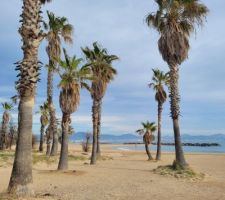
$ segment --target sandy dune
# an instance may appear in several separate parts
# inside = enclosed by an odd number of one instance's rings
[[[70,161],[69,164],[70,171],[63,173],[55,172],[56,164],[47,165],[46,163],[41,163],[35,164],[33,168],[34,189],[39,199],[78,200],[164,200],[225,200],[225,154],[187,154],[186,157],[192,168],[196,171],[206,173],[206,178],[202,181],[195,182],[186,180],[179,180],[175,178],[158,175],[152,172],[157,166],[171,164],[175,156],[170,153],[163,154],[162,161],[158,162],[152,162],[146,161],[146,155],[142,152],[130,152],[112,151],[110,145],[103,145],[103,154],[108,159],[99,161],[96,166],[90,166],[88,160]],[[11,171],[11,165],[0,167],[0,192],[6,191]],[[73,155],[80,155],[84,156],[80,151],[81,147],[77,145],[71,145],[70,152]],[[89,155],[84,155],[88,159]]]

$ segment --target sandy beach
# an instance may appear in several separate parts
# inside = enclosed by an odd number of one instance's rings
[[[56,172],[57,162],[47,163],[43,162],[39,162],[33,165],[33,174],[34,188],[36,195],[36,199],[78,200],[147,200],[151,199],[158,200],[225,200],[225,154],[186,154],[186,158],[190,165],[196,172],[200,172],[206,175],[204,180],[198,181],[184,180],[155,174],[152,170],[158,166],[171,164],[174,158],[174,153],[163,153],[161,162],[148,161],[145,152],[125,152],[112,150],[112,145],[102,145],[102,151],[103,159],[98,161],[97,166],[89,166],[89,160],[90,154],[86,155],[81,152],[81,145],[70,144],[70,156],[76,156],[81,159],[69,161],[69,172]],[[9,181],[12,166],[9,161],[8,164],[0,166],[0,192],[5,192]],[[5,199],[2,196],[0,199]]]

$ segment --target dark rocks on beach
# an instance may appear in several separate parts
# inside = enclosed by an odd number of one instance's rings
[[[182,143],[183,146],[191,146],[206,147],[216,147],[221,145],[217,143]],[[161,145],[169,146],[173,146],[176,144],[174,143],[161,143]],[[136,143],[123,143],[126,144],[144,144],[140,142]],[[153,145],[157,145],[156,143],[152,143]]]

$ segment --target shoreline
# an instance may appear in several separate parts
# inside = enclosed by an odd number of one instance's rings
[[[144,152],[145,154],[145,150],[135,150],[129,149],[129,150],[113,149],[116,147],[128,147],[132,146],[132,147],[136,144],[101,144],[101,147],[104,147],[104,151],[108,153],[113,152],[111,153],[115,152],[120,153],[120,152],[133,153],[142,154]],[[225,152],[185,152],[184,150],[184,154],[187,155],[218,155],[225,156]],[[170,155],[175,154],[175,150],[174,152],[170,151],[162,151],[162,154],[166,154]],[[70,145],[77,147],[77,148],[82,145],[75,143],[70,143]],[[136,146],[144,147],[143,144],[137,144]],[[151,150],[152,153],[156,153],[156,151],[155,150]]]

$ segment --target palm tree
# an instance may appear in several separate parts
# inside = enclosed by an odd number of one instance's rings
[[[44,104],[40,106],[40,111],[41,115],[40,119],[41,125],[40,134],[40,138],[39,151],[42,152],[43,152],[44,135],[45,128],[49,122],[49,116],[48,103],[45,102]]]
[[[96,157],[101,155],[100,154],[100,145],[101,119],[102,101],[104,96],[107,89],[108,84],[112,81],[114,77],[117,73],[115,69],[113,68],[112,63],[114,61],[118,59],[118,57],[114,55],[108,55],[107,50],[100,47],[96,41],[94,44],[93,42],[93,49],[89,49],[88,47],[82,50],[86,57],[88,64],[86,64],[90,66],[92,72],[95,79],[93,79],[92,83],[92,87],[91,94],[93,101],[92,111],[93,131],[93,142],[92,149],[91,164],[95,164],[96,162]]]
[[[13,104],[5,102],[6,103],[2,103],[2,108],[3,106],[4,112],[2,118],[2,124],[0,136],[1,136],[0,139],[0,150],[5,150],[6,148],[7,143],[6,141],[8,137],[7,133],[9,128],[10,116],[10,112],[13,108]]]
[[[12,146],[15,142],[17,137],[18,126],[17,128],[16,124],[15,126],[12,120],[10,122],[10,127],[8,140],[8,144],[10,151]]]
[[[16,86],[19,96],[20,100],[19,104],[18,127],[18,136],[15,157],[11,176],[8,188],[9,193],[15,193],[20,196],[25,195],[30,195],[33,193],[31,188],[32,182],[32,157],[31,153],[32,147],[32,123],[33,109],[35,97],[36,86],[39,79],[40,62],[38,60],[38,52],[39,46],[41,42],[44,37],[40,28],[40,23],[42,19],[40,15],[41,13],[41,5],[47,2],[50,2],[50,0],[23,0],[23,12],[21,16],[22,18],[21,20],[22,24],[19,30],[20,36],[21,34],[23,44],[22,48],[23,52],[23,60],[16,63],[17,65],[16,70],[19,70],[19,79],[16,84]]]
[[[141,125],[142,123],[142,129],[140,129],[136,131],[139,135],[143,135],[143,141],[145,144],[145,149],[148,156],[148,160],[153,160],[153,158],[150,152],[149,148],[149,144],[151,144],[154,139],[153,131],[154,132],[155,132],[157,127],[156,126],[154,122],[151,122],[147,121],[146,123],[142,122]]]
[[[160,160],[161,158],[161,117],[163,108],[163,104],[164,104],[167,98],[167,95],[165,90],[164,89],[164,85],[168,85],[169,83],[169,73],[163,73],[165,72],[158,70],[160,69],[154,69],[152,70],[153,72],[152,83],[149,84],[149,87],[154,89],[153,90],[157,93],[155,93],[155,99],[158,103],[158,132],[157,149],[156,160]]]
[[[56,117],[55,108],[53,102],[53,77],[54,73],[57,69],[57,61],[61,54],[61,39],[68,43],[72,43],[72,40],[73,26],[66,21],[68,20],[64,17],[56,17],[53,13],[49,12],[47,12],[48,18],[48,24],[44,23],[45,27],[48,32],[46,38],[48,42],[48,45],[46,49],[49,59],[48,69],[47,86],[47,98],[49,110],[50,118],[49,131],[53,136],[53,142],[51,152],[51,156],[55,156],[57,154],[58,146],[58,138],[56,121]]]
[[[45,131],[46,145],[46,155],[49,156],[50,156],[51,148],[52,135],[50,131],[50,127],[49,124]]]
[[[62,143],[61,147],[60,158],[58,166],[58,170],[67,170],[68,168],[68,137],[69,129],[71,122],[71,121],[70,117],[72,113],[76,111],[79,105],[80,101],[80,88],[83,87],[90,89],[85,81],[89,79],[90,81],[91,77],[91,73],[90,69],[86,66],[80,68],[79,66],[82,60],[81,59],[77,59],[75,56],[71,58],[67,55],[67,53],[65,49],[63,49],[65,58],[65,60],[61,60],[60,59],[59,64],[63,72],[59,72],[61,79],[59,86],[61,88],[59,101],[60,103],[60,107],[62,111],[62,121],[61,125],[62,129]]]
[[[154,28],[160,33],[160,38],[158,42],[159,50],[161,54],[164,61],[169,65],[170,71],[170,96],[171,116],[173,120],[173,125],[175,141],[176,157],[175,163],[180,166],[184,168],[188,165],[185,159],[182,147],[179,124],[180,108],[179,101],[180,103],[180,97],[178,88],[179,72],[179,67],[188,56],[189,46],[189,39],[190,35],[195,29],[195,25],[203,25],[203,20],[206,16],[208,12],[208,8],[197,0],[155,0],[158,6],[158,12],[149,14],[146,19],[147,25]]]

